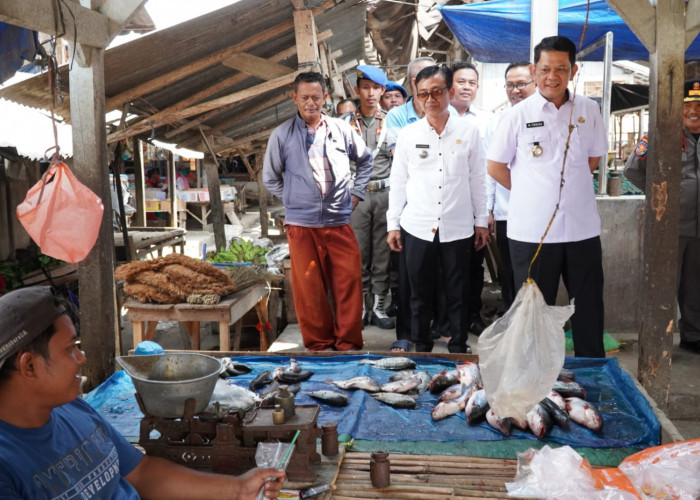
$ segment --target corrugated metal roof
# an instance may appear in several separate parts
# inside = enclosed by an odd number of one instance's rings
[[[121,109],[119,97],[151,81],[154,90],[143,90],[139,96],[130,99],[129,113],[145,118],[157,111],[166,109],[200,92],[235,76],[239,72],[221,63],[226,57],[224,51],[277,29],[276,33],[254,43],[242,51],[268,60],[288,49],[290,54],[276,62],[297,71],[295,43],[291,0],[244,0],[206,15],[107,50],[104,57],[105,95],[111,109]],[[292,86],[284,86],[238,103],[232,108],[211,113],[201,125],[206,133],[222,133],[225,137],[214,138],[215,149],[219,151],[247,137],[256,136],[293,115],[295,107],[284,95]],[[336,67],[343,70],[343,65],[364,59],[364,41],[367,7],[358,0],[304,0],[308,9],[321,8],[314,16],[318,32],[330,29],[333,35],[325,41],[329,54],[334,54]],[[0,91],[0,97],[36,107],[48,108],[50,98],[45,75],[40,75]],[[186,120],[148,128],[144,136],[201,150],[201,136],[197,125],[175,135],[175,128],[198,118],[196,114]],[[199,102],[204,102],[253,87],[265,81],[250,75],[214,92]],[[55,111],[70,122],[68,67],[64,65],[59,72],[64,101]],[[214,59],[213,63],[189,74],[187,70],[208,57]],[[158,82],[174,72],[182,75],[165,86],[158,88]],[[255,141],[248,141],[248,150],[255,147]]]

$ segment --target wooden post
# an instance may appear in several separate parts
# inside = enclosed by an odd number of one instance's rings
[[[321,71],[319,58],[317,38],[316,37],[316,29],[313,14],[310,10],[303,10],[294,10],[293,14],[296,40],[298,66],[300,70],[307,71]]]
[[[143,155],[143,144],[141,140],[134,138],[134,161],[135,171],[134,175],[135,183],[135,204],[136,212],[134,218],[134,225],[138,227],[146,227],[145,185],[144,158]]]
[[[647,2],[633,2],[629,0],[611,0],[610,4],[620,15],[650,51],[650,103],[648,168],[647,172],[643,255],[644,275],[643,286],[644,302],[639,343],[638,377],[643,386],[662,409],[668,406],[671,372],[671,352],[676,313],[676,289],[681,152],[685,38],[685,0],[657,0],[655,8]]]
[[[261,228],[261,237],[268,237],[269,233],[268,223],[269,219],[267,207],[267,191],[263,183],[262,177],[264,158],[264,152],[262,153],[256,153],[255,158],[255,164],[257,175],[259,209],[259,213]]]
[[[174,155],[171,151],[167,151],[166,161],[167,161],[168,196],[170,200],[170,222],[169,227],[178,227],[176,200],[176,172]]]
[[[203,161],[207,178],[212,221],[217,252],[226,248],[226,240],[224,228],[224,216],[221,198],[220,182],[218,174],[218,163],[214,153],[200,128],[203,138],[202,151],[209,151],[209,155],[205,154]]]
[[[70,102],[74,149],[73,168],[77,177],[104,201],[104,213],[97,241],[87,258],[80,263],[78,271],[80,298],[80,337],[82,350],[86,353],[87,361],[81,373],[88,378],[86,391],[95,387],[113,373],[115,352],[115,288],[113,272],[114,266],[114,237],[112,227],[112,210],[107,156],[104,87],[104,50],[92,49],[85,46],[84,51],[90,51],[90,65],[84,68],[75,63],[69,74],[71,97]]]

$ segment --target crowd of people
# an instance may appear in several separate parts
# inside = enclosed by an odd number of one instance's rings
[[[263,173],[265,186],[285,203],[295,305],[305,347],[310,350],[348,350],[362,347],[362,327],[367,324],[397,331],[392,351],[432,351],[435,338],[446,338],[449,352],[470,352],[467,333],[481,334],[486,326],[481,315],[481,295],[484,282],[484,247],[494,239],[501,257],[499,275],[505,309],[511,306],[521,285],[528,279],[536,281],[548,305],[555,303],[561,279],[576,307],[571,324],[576,356],[604,357],[603,332],[604,311],[601,227],[591,175],[608,149],[605,128],[597,102],[568,89],[578,69],[575,44],[563,36],[545,37],[535,48],[533,61],[513,61],[504,72],[508,108],[496,114],[473,105],[480,85],[477,67],[465,62],[443,67],[427,56],[409,62],[404,87],[389,81],[381,68],[363,65],[357,67],[356,101],[334,118],[323,112],[327,96],[323,77],[317,73],[299,74],[292,96],[300,113],[274,131],[268,144]],[[698,351],[700,329],[689,301],[679,297],[687,309],[680,308],[685,332],[682,347]],[[682,242],[687,261],[697,241]],[[694,146],[697,138],[687,124],[686,141]],[[686,279],[681,279],[683,293],[690,298]],[[693,270],[694,260],[683,264]]]

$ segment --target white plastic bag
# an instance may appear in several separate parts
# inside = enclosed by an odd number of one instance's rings
[[[573,303],[567,306],[548,306],[534,281],[523,285],[509,310],[483,332],[478,341],[479,361],[483,383],[491,409],[501,418],[510,417],[524,419],[530,409],[548,395],[564,364],[565,350],[564,324],[574,311]]]

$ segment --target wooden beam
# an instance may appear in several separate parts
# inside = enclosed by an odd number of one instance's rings
[[[203,161],[207,179],[210,200],[209,200],[215,239],[215,245],[218,252],[226,248],[226,240],[224,228],[224,218],[223,205],[221,200],[220,181],[218,171],[218,159],[201,128],[199,129],[203,139],[202,150],[207,150],[210,155],[205,155]]]
[[[232,142],[231,144],[224,147],[216,152],[221,153],[244,147],[247,144],[257,140],[264,139],[268,138],[269,136],[274,130],[277,126],[274,126],[249,135]]]
[[[44,0],[3,0],[0,4],[0,21],[32,30],[65,38],[94,48],[105,48],[111,40],[110,35],[110,20],[106,15],[82,6],[73,2],[48,2]],[[51,8],[52,4],[56,6],[56,12]]]
[[[109,18],[109,35],[110,41],[120,34],[128,23],[134,16],[146,3],[147,0],[106,0],[96,9]]]
[[[251,180],[256,181],[257,179],[257,175],[255,171],[254,171],[247,158],[243,151],[239,149],[237,152],[238,156],[240,157],[249,173]]]
[[[316,36],[316,31],[313,14],[310,10],[295,10],[293,13],[294,21],[295,35],[297,51],[298,67],[307,71],[317,69],[319,64],[318,43]]]
[[[607,0],[610,7],[624,20],[627,25],[640,40],[650,53],[654,52],[657,43],[656,26],[657,9],[647,1],[631,0]]]
[[[88,390],[92,389],[112,374],[114,370],[115,343],[115,288],[113,272],[114,236],[112,225],[112,209],[108,170],[104,100],[104,50],[92,49],[91,66],[85,68],[75,65],[69,73],[71,96],[70,101],[74,147],[73,171],[78,179],[95,193],[103,201],[104,211],[96,243],[86,258],[79,263],[78,271],[81,302],[80,314],[81,336],[81,345],[87,356],[87,361],[81,372],[88,378]]]
[[[650,55],[649,155],[647,172],[643,252],[644,281],[641,287],[643,291],[642,324],[639,339],[638,378],[644,387],[663,410],[668,406],[671,376],[671,353],[676,312],[676,293],[680,183],[681,148],[679,144],[682,127],[685,38],[684,0],[657,0],[655,20],[649,31],[656,33],[656,41]]]
[[[294,71],[293,69],[276,63],[270,60],[266,59],[243,52],[234,55],[222,63],[228,67],[259,78],[263,80],[269,80],[286,75]]]
[[[685,23],[686,37],[686,51],[697,36],[700,31],[700,2],[691,0],[687,4]]]

